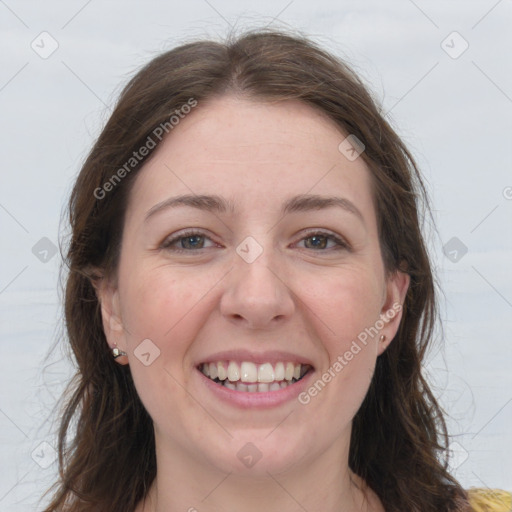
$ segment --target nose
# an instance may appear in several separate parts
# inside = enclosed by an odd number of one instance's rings
[[[291,317],[295,309],[295,305],[292,292],[287,284],[285,275],[263,255],[251,263],[248,263],[241,258],[237,258],[234,269],[228,273],[226,287],[222,297],[220,307],[222,315],[230,321],[240,326],[250,329],[271,329],[284,322]]]

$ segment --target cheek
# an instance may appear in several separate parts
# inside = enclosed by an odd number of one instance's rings
[[[132,373],[136,382],[139,381],[147,389],[179,388],[178,382],[185,386],[190,376],[191,354],[196,339],[215,306],[215,288],[220,278],[215,272],[185,271],[168,265],[142,267],[136,272],[127,267],[124,275],[124,287],[121,291],[121,310],[126,333],[126,344],[133,357]],[[148,368],[139,362],[136,355],[141,353],[142,341],[150,339],[149,351],[158,354]]]
[[[368,390],[374,371],[376,360],[376,351],[374,343],[364,344],[356,341],[350,343],[341,354],[332,359],[328,374],[334,374],[331,385],[331,395],[332,399],[336,404],[335,414],[338,415],[342,414],[344,420],[350,420],[354,417],[362,402]]]
[[[154,269],[146,272],[128,272],[124,274],[124,286],[121,296],[121,308],[126,339],[130,360],[130,368],[138,394],[152,418],[159,418],[163,411],[180,410],[186,417],[186,412],[194,408],[194,403],[184,390],[187,384],[188,374],[186,370],[188,351],[194,340],[201,325],[201,315],[205,315],[201,298],[205,295],[207,283],[198,287],[198,280],[185,277],[169,268]],[[180,430],[180,415],[173,416],[175,424],[174,429]]]
[[[200,284],[201,280],[192,279],[181,276],[173,270],[163,268],[126,275],[125,280],[126,286],[122,293],[122,311],[123,319],[133,343],[134,338],[149,338],[159,345],[163,345],[169,339],[176,340],[173,346],[177,347],[182,337],[177,335],[187,316],[191,314],[205,292]]]
[[[362,269],[345,267],[337,272],[331,271],[328,275],[321,277],[317,276],[297,277],[297,282],[301,282],[300,288],[306,291],[299,295],[315,315],[318,324],[324,326],[320,331],[325,333],[324,341],[328,350],[336,349],[336,355],[345,348],[346,344],[370,327],[379,319],[382,290],[378,277],[368,270],[368,268]]]
[[[310,316],[315,322],[317,333],[321,333],[322,350],[327,354],[322,367],[318,369],[317,379],[306,392],[308,396],[304,396],[304,402],[311,400],[323,411],[318,414],[324,414],[331,418],[333,424],[346,423],[351,420],[359,408],[367,392],[373,374],[377,356],[378,330],[374,327],[380,316],[380,300],[382,291],[378,278],[370,272],[346,268],[334,277],[320,280],[316,279],[304,282],[309,292],[307,305],[315,314]]]

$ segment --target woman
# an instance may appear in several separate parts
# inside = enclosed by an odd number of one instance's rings
[[[222,44],[206,41],[184,45],[154,59],[130,81],[78,176],[69,205],[72,236],[67,257],[66,318],[69,340],[79,366],[59,432],[60,478],[53,501],[45,510],[135,512],[238,510],[379,511],[467,511],[478,505],[447,471],[444,457],[447,440],[443,415],[423,375],[421,364],[435,325],[436,305],[432,271],[419,226],[418,202],[426,193],[413,159],[351,69],[304,38],[271,31],[257,31]],[[66,437],[74,419],[77,427],[68,446]]]

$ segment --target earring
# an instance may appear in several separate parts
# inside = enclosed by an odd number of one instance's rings
[[[386,340],[386,336],[385,335],[381,335],[380,338],[380,342],[384,342]]]
[[[128,355],[127,354],[127,353],[121,350],[116,346],[111,349],[111,352],[114,359],[116,359],[119,357]]]

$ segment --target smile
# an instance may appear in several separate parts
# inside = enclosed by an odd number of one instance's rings
[[[261,364],[257,364],[249,361],[238,362],[234,361],[219,361],[215,362],[203,363],[197,368],[208,378],[218,384],[232,390],[244,392],[261,392],[277,391],[287,387],[301,380],[312,368],[310,365],[290,362],[278,362],[273,365],[269,362]]]

